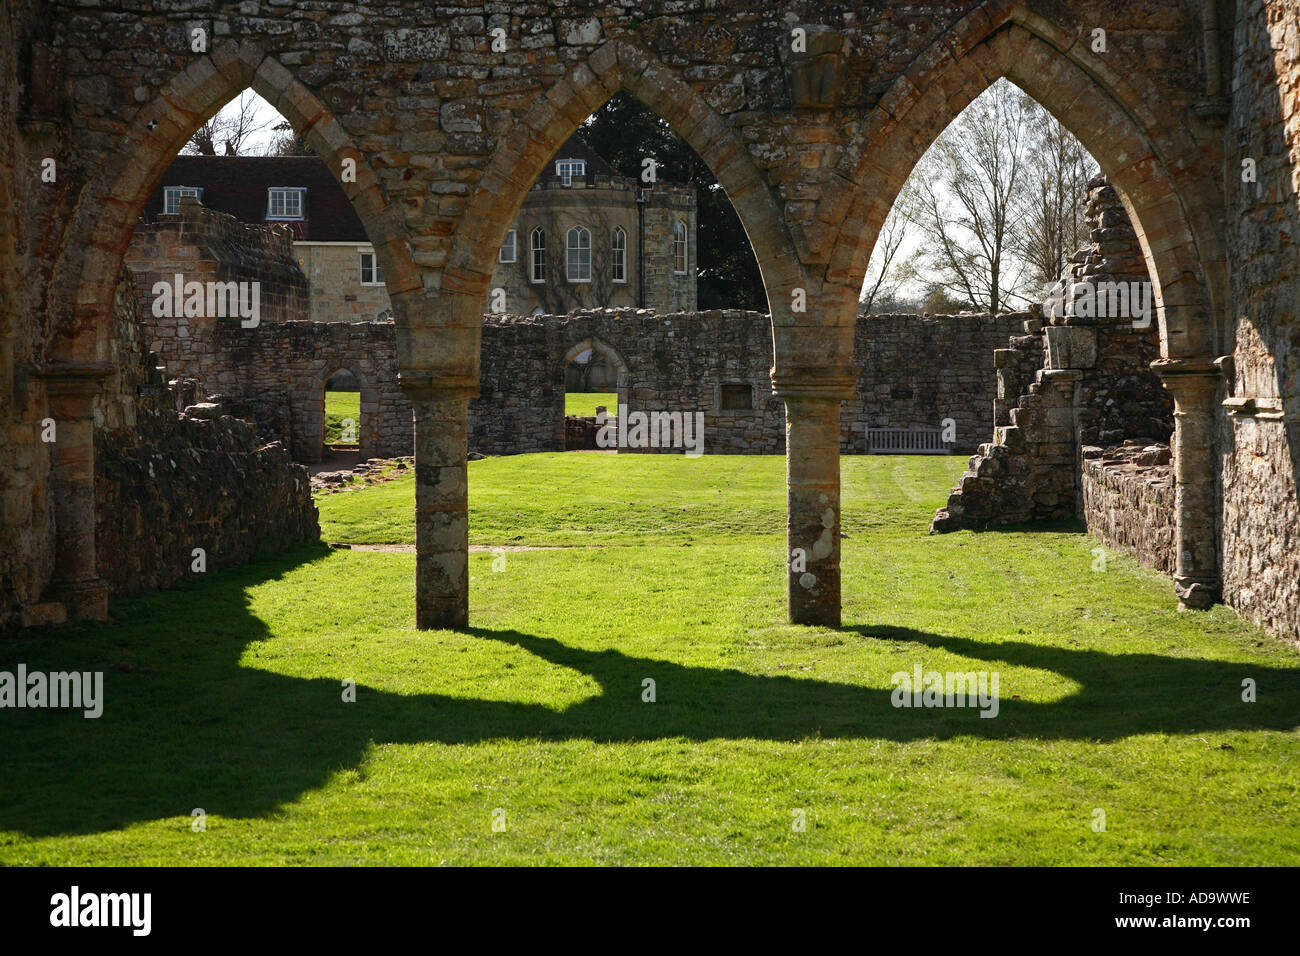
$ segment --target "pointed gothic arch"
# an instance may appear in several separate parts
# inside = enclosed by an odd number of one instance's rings
[[[63,363],[100,362],[106,356],[107,324],[125,251],[150,194],[193,131],[248,87],[272,104],[327,163],[357,211],[379,259],[399,325],[408,299],[424,292],[421,275],[411,259],[400,217],[388,202],[376,176],[364,156],[322,102],[285,67],[254,42],[219,44],[175,77],[150,102],[137,111],[117,153],[108,158],[89,185],[70,232],[95,237],[94,243],[69,246],[59,264],[57,275],[76,277],[67,281],[76,293],[55,307],[49,354],[51,361]],[[342,177],[345,160],[356,179]]]
[[[833,239],[830,272],[860,286],[879,231],[901,187],[926,150],[957,115],[998,78],[1010,80],[1049,111],[1087,147],[1124,200],[1146,258],[1161,327],[1161,348],[1166,357],[1208,360],[1219,353],[1225,252],[1217,228],[1216,186],[1185,161],[1201,149],[1186,130],[1160,117],[1152,105],[1160,95],[1139,77],[1120,76],[1079,37],[1066,32],[1014,2],[991,0],[959,22],[898,80],[880,102],[855,151],[860,157],[849,185],[823,198],[826,219],[840,224]]]

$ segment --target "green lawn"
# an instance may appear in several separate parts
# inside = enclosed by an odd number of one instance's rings
[[[360,393],[356,391],[325,391],[325,445],[357,444],[360,425]],[[351,438],[345,441],[343,435],[345,419],[350,419],[354,425]]]
[[[470,555],[472,631],[419,632],[413,627],[414,554],[310,549],[220,574],[201,584],[113,604],[115,622],[0,644],[0,668],[106,670],[105,715],[9,709],[0,761],[0,864],[518,863],[1293,864],[1300,862],[1300,656],[1224,610],[1178,614],[1169,581],[1116,554],[1095,574],[1092,538],[1070,531],[926,535],[926,523],[964,463],[951,458],[853,458],[845,461],[844,628],[807,628],[784,623],[783,459],[574,454],[479,460],[469,466],[473,541],[485,544],[588,545],[533,551]],[[330,540],[410,540],[411,481],[406,480],[321,498],[322,520]],[[934,670],[998,672],[1002,705],[995,720],[973,710],[892,708],[892,673]],[[1258,703],[1241,702],[1242,679],[1258,683]],[[356,703],[341,702],[341,682],[356,680]],[[191,832],[193,809],[206,811],[206,832]],[[644,680],[655,680],[656,702],[642,702]]]
[[[595,417],[597,405],[603,405],[607,407],[611,416],[617,413],[618,395],[614,392],[593,392],[589,393],[571,392],[566,392],[565,399],[565,416]]]

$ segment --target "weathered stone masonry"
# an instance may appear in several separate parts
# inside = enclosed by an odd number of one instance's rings
[[[306,469],[293,463],[285,448],[261,443],[252,424],[230,417],[194,417],[176,412],[177,393],[145,348],[135,286],[124,269],[116,300],[112,343],[114,371],[104,379],[89,422],[94,440],[94,541],[97,552],[110,558],[98,566],[101,600],[166,586],[186,577],[196,577],[194,548],[202,549],[205,573],[242,563],[255,555],[274,552],[319,539],[316,509],[312,503]],[[0,618],[0,634],[20,626],[64,621],[67,610],[60,601],[43,601],[28,605],[21,617]]]
[[[1153,316],[1143,328],[1141,316],[1053,314],[1055,306],[1047,311],[1047,325],[1036,319],[1025,320],[1022,332],[996,353],[998,396],[995,406],[993,441],[982,445],[931,527],[938,532],[1048,520],[1057,521],[1085,517],[1085,484],[1099,472],[1083,468],[1085,449],[1116,445],[1127,439],[1166,444],[1173,429],[1171,401],[1150,363],[1158,356],[1158,332]],[[1137,238],[1115,190],[1101,176],[1091,183],[1084,211],[1090,225],[1091,243],[1078,251],[1056,289],[1070,299],[1097,292],[1102,283],[1149,283]],[[1159,540],[1164,518],[1150,534],[1131,534],[1112,541],[1102,529],[1125,526],[1131,516],[1100,516],[1094,510],[1089,524],[1116,547],[1136,541]],[[1119,507],[1126,498],[1109,499],[1099,492],[1092,499],[1094,506],[1111,499]],[[1147,564],[1159,563],[1155,556],[1145,556]]]
[[[149,349],[156,352],[172,376],[197,380],[204,392],[235,400],[230,409],[257,420],[267,440],[281,440],[299,462],[320,460],[324,433],[324,383],[336,370],[347,369],[357,380],[362,394],[358,436],[362,453],[368,457],[411,454],[411,408],[397,383],[396,342],[392,323],[308,322],[308,284],[296,261],[291,233],[286,227],[251,225],[185,200],[178,215],[161,215],[137,228],[126,259],[138,283]],[[154,282],[172,283],[179,272],[185,280],[260,283],[261,316],[258,326],[248,329],[237,319],[154,314]]]
[[[465,415],[479,388],[482,316],[500,241],[544,163],[589,114],[619,89],[641,98],[679,132],[713,169],[751,237],[773,312],[773,384],[787,411],[788,546],[810,549],[807,572],[786,574],[792,620],[839,624],[839,405],[852,394],[855,300],[877,232],[910,169],[946,123],[999,76],[1021,85],[1080,136],[1129,207],[1156,291],[1163,379],[1175,399],[1178,592],[1187,603],[1222,592],[1242,612],[1294,638],[1298,630],[1296,456],[1295,244],[1281,238],[1295,233],[1296,29],[1290,0],[1161,3],[1159,9],[1099,0],[919,0],[906,6],[678,0],[623,6],[562,2],[440,7],[404,0],[343,6],[220,0],[204,5],[158,0],[147,10],[13,0],[0,15],[0,209],[15,229],[0,242],[0,382],[6,417],[2,592],[22,607],[50,585],[74,615],[101,616],[91,515],[93,442],[87,427],[99,379],[109,374],[112,305],[123,255],[148,193],[196,125],[247,85],[269,98],[333,168],[355,159],[358,181],[345,184],[377,252],[393,301],[401,378],[417,417],[417,624],[460,626],[468,621]],[[66,448],[39,450],[39,423],[49,415],[69,424]],[[809,26],[809,52],[790,51],[793,24]],[[1247,152],[1259,163],[1256,183],[1236,182]],[[492,52],[488,30],[500,25],[510,40],[505,53]],[[57,183],[40,181],[41,157],[58,160]],[[1108,31],[1104,54],[1087,42],[1096,24]],[[208,52],[192,50],[193,27],[207,31]],[[793,289],[805,289],[807,310],[794,311]]]
[[[479,397],[469,403],[468,448],[493,455],[564,450],[564,370],[573,356],[590,347],[607,356],[619,370],[618,395],[610,394],[610,415],[621,402],[631,411],[704,412],[706,453],[782,453],[785,448],[785,411],[770,389],[770,319],[764,314],[734,310],[660,315],[644,310],[592,310],[565,316],[485,317],[482,336],[482,383]],[[360,379],[362,408],[359,436],[365,457],[409,455],[412,451],[412,408],[398,387],[396,333],[393,323],[283,322],[246,330],[237,323],[159,320],[158,330],[188,333],[154,341],[154,324],[148,323],[150,345],[164,357],[170,375],[195,379],[203,391],[226,397],[228,407],[257,421],[266,440],[282,440],[299,461],[318,461],[323,433],[323,383],[336,369],[347,368]],[[866,427],[939,428],[946,417],[956,421],[956,451],[968,451],[990,426],[995,386],[993,350],[1025,315],[865,316],[858,318],[855,350],[863,363],[852,398],[842,406],[839,429],[841,453],[864,453]],[[733,408],[723,401],[724,387],[746,391],[750,408]]]

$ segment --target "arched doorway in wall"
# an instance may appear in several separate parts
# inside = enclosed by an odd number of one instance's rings
[[[616,350],[598,337],[588,337],[574,344],[565,354],[563,366],[565,433],[565,450],[591,450],[598,447],[595,440],[596,432],[607,420],[618,416],[620,404],[626,407],[630,377],[627,364]]]
[[[512,294],[500,267],[507,264],[519,283],[569,282],[570,264],[576,281],[586,274],[586,256],[581,234],[568,243],[571,222],[557,235],[543,225],[544,234],[531,243],[534,225],[516,222],[539,177],[559,176],[560,184],[547,192],[563,200],[567,190],[576,190],[582,170],[556,168],[560,152],[589,119],[622,92],[655,116],[653,121],[678,134],[709,173],[710,195],[732,205],[743,232],[742,253],[756,263],[763,290],[754,295],[761,308],[775,310],[759,343],[765,369],[796,338],[794,328],[803,318],[794,316],[788,291],[808,284],[793,239],[782,224],[781,209],[735,127],[716,113],[699,91],[631,43],[610,40],[554,89],[564,95],[541,97],[499,143],[453,237],[448,262],[454,265],[457,288],[468,294],[446,297],[444,328],[456,331],[464,343],[477,343],[477,330],[486,311],[520,315],[535,311],[521,290]],[[688,233],[685,264],[676,254],[672,234],[674,194],[660,187],[681,177],[677,170],[655,166],[658,180],[649,184],[641,177],[652,157],[640,152],[618,178],[630,181],[626,192],[630,201],[646,200],[644,233],[634,205],[628,226],[616,222],[608,237],[610,277],[640,278],[639,236],[646,261],[644,292],[654,295],[653,280],[666,288],[669,302],[683,277],[698,276],[698,301],[663,310],[692,310],[704,305],[703,225],[694,250]],[[461,498],[432,487],[417,497],[417,553],[437,555],[449,572],[417,592],[418,619],[461,622],[468,617],[468,575],[461,555],[468,537]],[[416,410],[416,447],[436,450],[445,428],[431,416],[427,427]],[[558,362],[550,373],[562,398],[563,369]],[[484,362],[481,384],[485,395],[494,371]],[[582,222],[591,231],[593,243],[606,241],[605,232]],[[686,408],[678,395],[679,418],[697,407]],[[505,290],[507,302],[496,305],[496,290]]]
[[[142,300],[148,343],[177,375],[194,378],[250,408],[267,410],[297,460],[313,464],[321,455],[323,414],[308,414],[316,399],[294,394],[285,409],[285,382],[304,370],[239,360],[247,347],[257,356],[267,346],[284,347],[294,361],[311,348],[285,329],[300,322],[358,322],[379,320],[401,310],[403,293],[421,284],[406,247],[379,225],[389,218],[389,206],[367,163],[325,107],[283,69],[255,49],[239,50],[234,68],[215,78],[205,58],[188,71],[196,80],[179,85],[186,95],[163,98],[145,107],[143,128],[134,131],[122,160],[108,162],[91,190],[114,200],[85,206],[98,212],[86,226],[97,234],[118,235],[142,298],[162,272],[169,280],[174,272],[156,235],[167,232],[207,239],[209,248],[183,258],[196,263],[195,280],[260,285],[258,315],[159,316]],[[78,301],[112,296],[119,261],[96,255],[79,272]],[[203,326],[196,335],[149,327],[186,322]],[[213,330],[221,332],[220,349],[204,348]]]
[[[321,444],[322,448],[322,464],[344,468],[373,456],[377,444],[374,433],[374,425],[376,409],[374,391],[363,377],[345,365],[325,375],[319,389],[322,412]]]

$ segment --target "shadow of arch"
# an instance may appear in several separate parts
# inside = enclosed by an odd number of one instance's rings
[[[1121,76],[1075,37],[1016,3],[990,0],[968,15],[923,54],[887,92],[854,149],[861,158],[849,182],[821,201],[832,205],[821,217],[841,224],[831,254],[831,272],[860,287],[880,228],[909,173],[936,138],[962,110],[997,79],[1007,78],[1044,106],[1088,148],[1120,193],[1137,233],[1150,271],[1164,357],[1209,359],[1220,353],[1220,313],[1226,273],[1215,198],[1222,191],[1187,158],[1201,156],[1205,149],[1182,128],[1160,118],[1152,107],[1164,99],[1138,75]]]
[[[423,281],[409,254],[399,211],[388,202],[378,179],[365,157],[318,97],[255,41],[217,43],[208,55],[201,56],[169,82],[153,100],[138,110],[118,149],[89,184],[69,233],[87,238],[84,243],[71,243],[59,261],[51,288],[74,288],[74,295],[56,308],[48,358],[58,362],[103,361],[107,356],[109,317],[124,255],[147,200],[171,162],[197,128],[247,87],[271,103],[329,166],[354,207],[378,256],[395,314],[401,323],[411,297],[423,295]],[[355,181],[342,181],[343,161],[355,164]]]
[[[734,207],[754,252],[767,294],[774,327],[792,325],[788,290],[808,283],[776,199],[759,172],[738,133],[709,107],[697,91],[669,68],[627,41],[608,41],[547,90],[499,144],[455,232],[442,280],[442,293],[451,295],[452,325],[471,330],[480,321],[497,252],[532,185],[553,155],[590,115],[621,90],[636,98],[669,124],[707,164]],[[781,356],[780,338],[774,335],[774,355]]]
[[[400,693],[357,682],[358,706],[340,706],[340,672],[302,677],[261,666],[246,654],[249,645],[279,637],[251,608],[248,588],[331,557],[328,549],[318,546],[215,574],[202,585],[142,599],[143,613],[124,624],[72,627],[60,641],[17,640],[0,647],[0,669],[23,659],[31,671],[75,670],[102,660],[106,709],[101,721],[39,708],[10,711],[14,731],[0,752],[0,778],[23,783],[0,791],[0,828],[31,836],[104,832],[146,821],[186,817],[194,805],[227,818],[271,818],[286,805],[327,785],[337,773],[362,767],[376,744],[440,744],[458,748],[493,741],[590,741],[597,746],[659,740],[766,740],[784,744],[810,737],[847,740],[946,741],[961,739],[1113,742],[1135,735],[1295,729],[1300,708],[1300,668],[1146,653],[1116,653],[1027,642],[994,642],[896,627],[849,625],[838,632],[844,640],[895,641],[913,645],[897,659],[904,668],[928,648],[979,662],[1047,670],[1078,683],[1078,690],[1052,701],[1017,700],[1013,683],[1004,679],[998,719],[981,719],[976,709],[896,709],[885,676],[867,683],[763,674],[574,646],[543,633],[474,627],[474,638],[514,646],[522,655],[588,676],[599,689],[559,711],[544,703],[429,693]],[[153,666],[120,672],[107,667],[128,635],[134,659]],[[1267,691],[1254,705],[1240,702],[1241,680],[1248,675]],[[654,707],[639,706],[643,679],[653,675],[661,697]],[[330,574],[319,574],[313,587],[330,588]],[[441,653],[429,646],[411,654]]]

